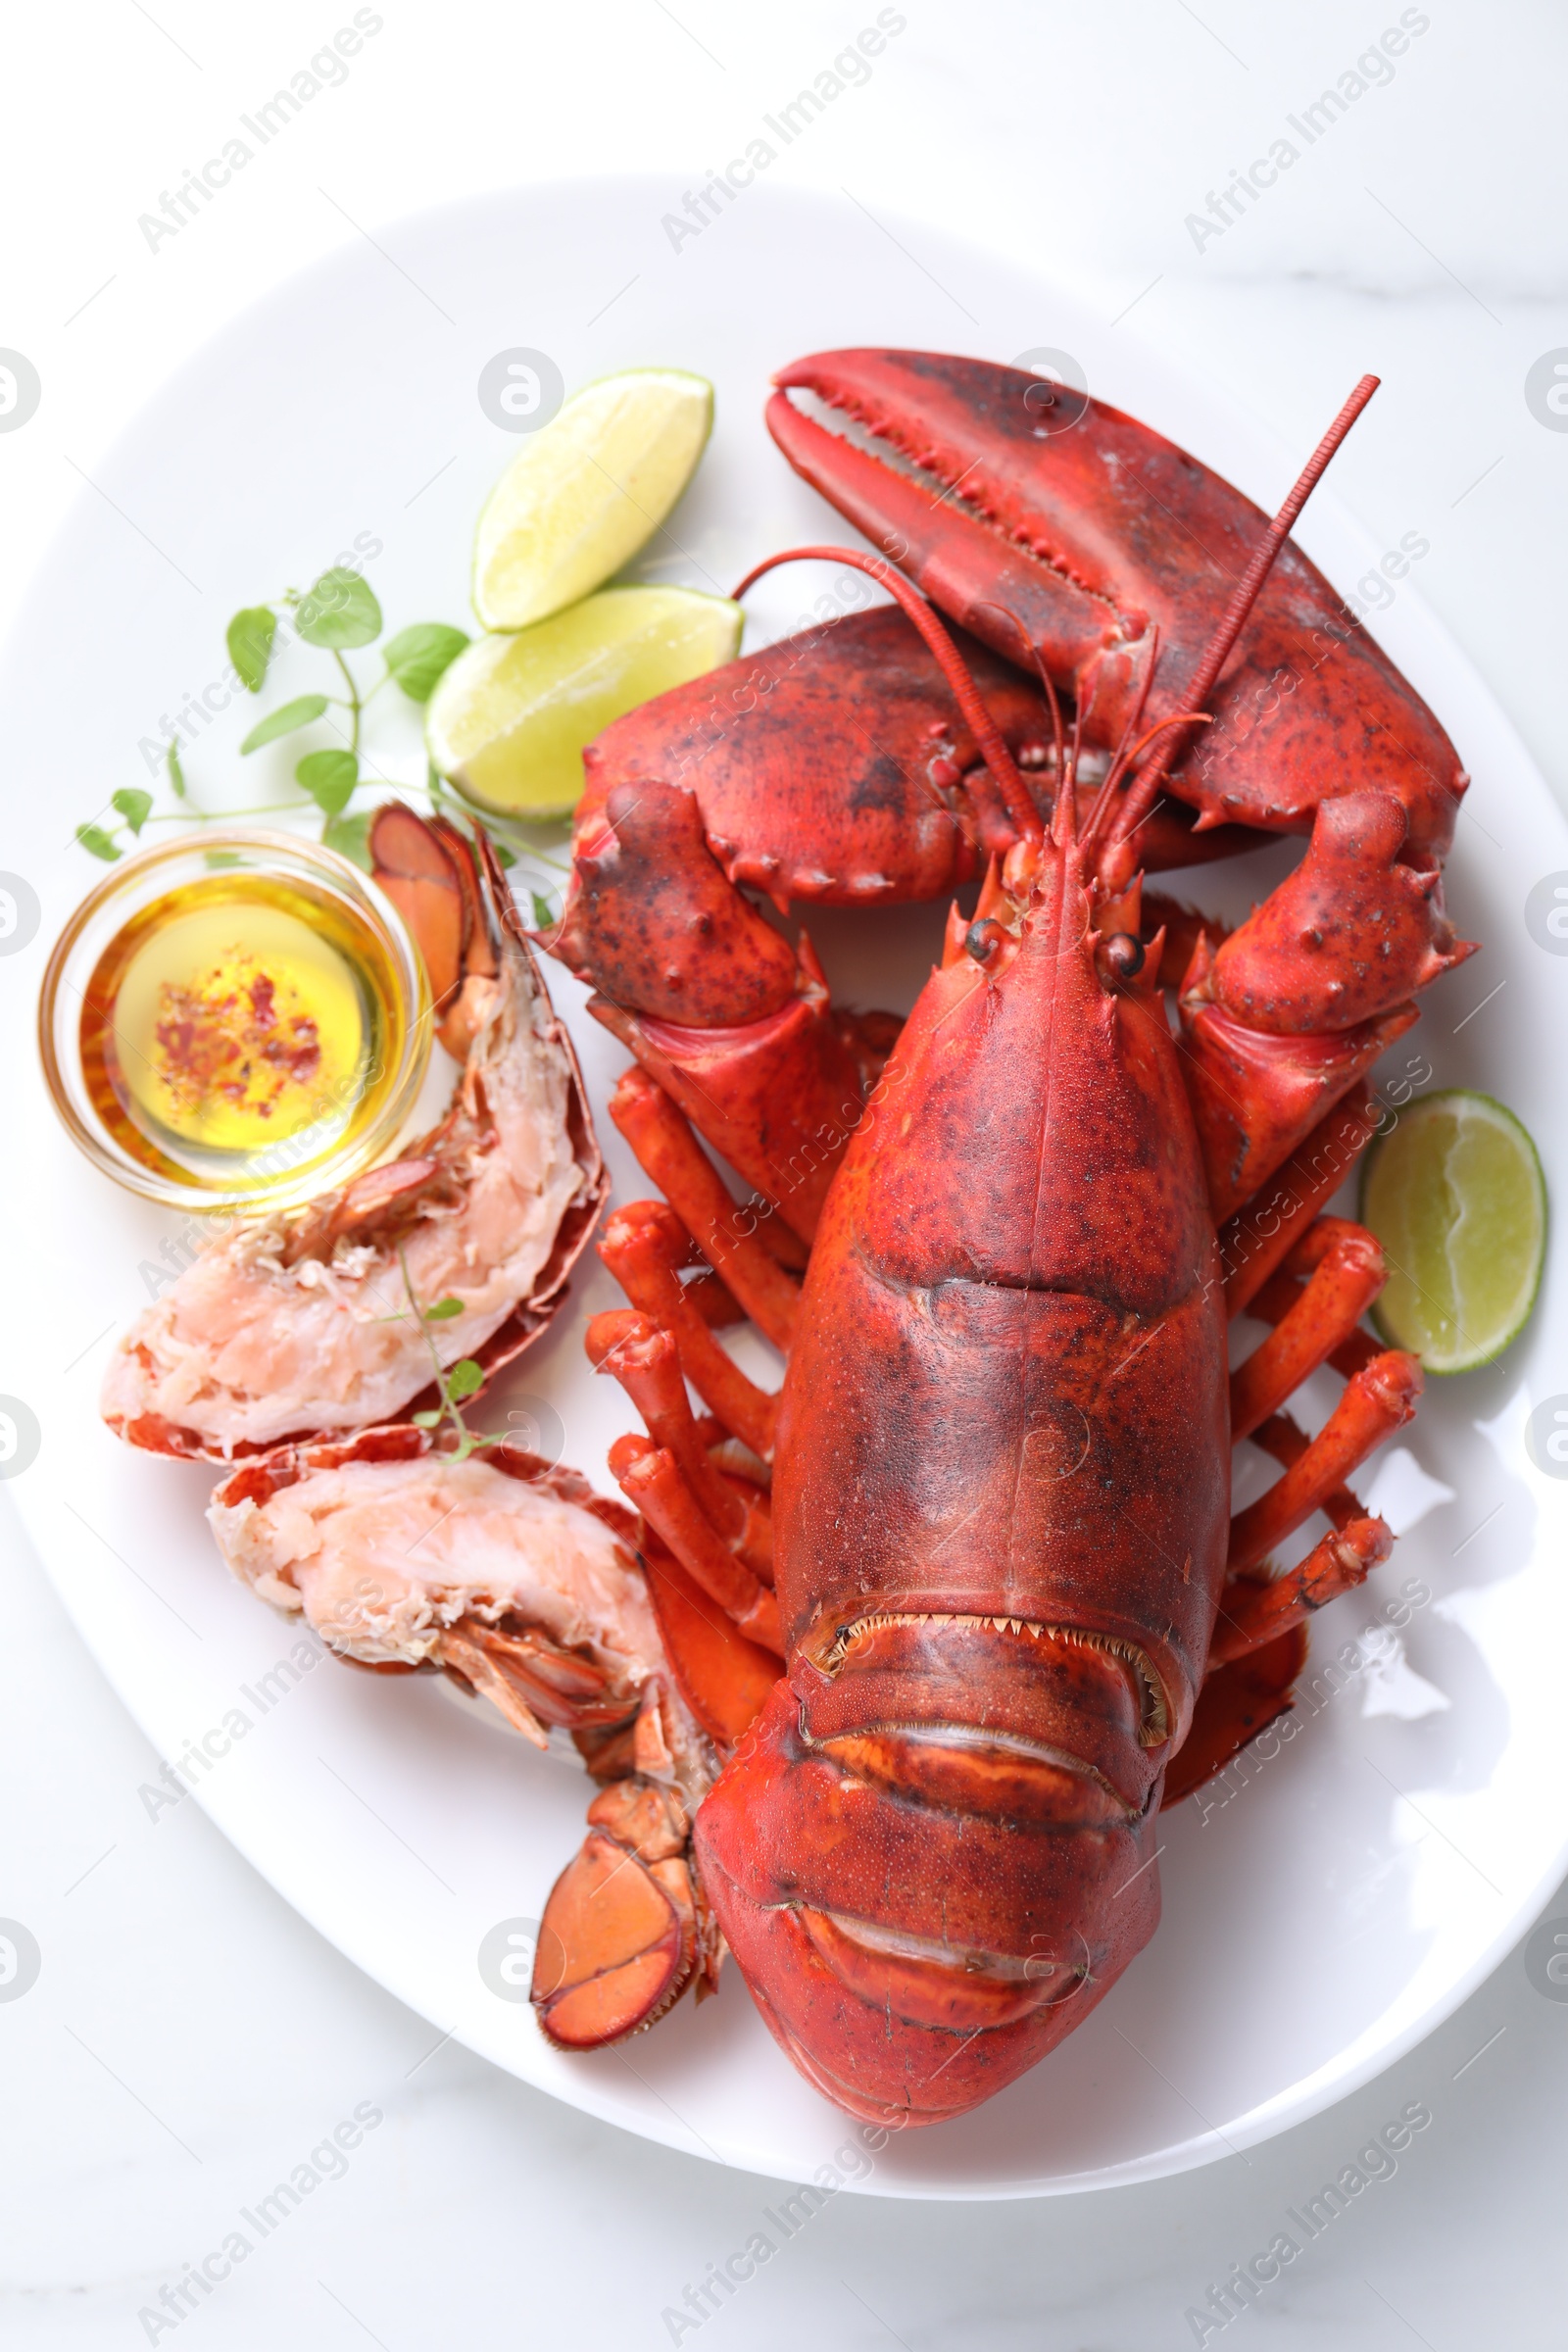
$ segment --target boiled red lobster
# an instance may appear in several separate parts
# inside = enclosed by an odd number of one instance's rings
[[[1038,379],[972,361],[851,351],[786,369],[768,418],[784,454],[901,566],[850,552],[897,600],[744,661],[617,723],[591,753],[570,897],[550,945],[597,985],[596,1010],[640,1061],[612,1109],[667,1199],[618,1211],[600,1247],[634,1304],[590,1326],[590,1351],[626,1384],[650,1427],[611,1456],[655,1555],[673,1558],[714,1622],[782,1651],[788,1668],[696,1818],[698,1880],[774,2034],[810,2082],[863,2118],[920,2124],[962,2112],[1014,2079],[1088,2015],[1156,1925],[1155,1817],[1287,1704],[1309,1614],[1387,1556],[1391,1539],[1344,1481],[1414,1408],[1420,1366],[1355,1330],[1383,1276],[1376,1241],[1321,1208],[1375,1127],[1364,1074],[1416,1014],[1412,996],[1465,954],[1443,913],[1439,866],[1466,780],[1438,723],[1288,538],[1291,522],[1374,383],[1364,378],[1272,525],[1231,487],[1127,416],[1084,398],[1067,431],[1043,432]],[[792,950],[737,886],[789,902],[932,897],[985,874],[899,1040],[835,1010],[805,939]],[[636,1934],[614,1915],[617,1868],[558,1888],[554,1981],[595,1985],[601,2040],[646,2023]],[[1142,874],[1288,830],[1312,836],[1296,872],[1233,934],[1143,895]],[[689,1236],[789,1360],[780,1399],[746,1381],[685,1291]],[[1261,1499],[1230,1517],[1230,1445],[1249,1434],[1284,1466]],[[1327,1426],[1309,1439],[1281,1408],[1325,1360],[1348,1379]],[[835,436],[790,404],[798,387],[850,414],[873,448]],[[1275,1328],[1228,1377],[1226,1316],[1245,1309]],[[1266,1555],[1320,1509],[1332,1531],[1284,1576]],[[691,1136],[688,1118],[757,1191],[738,1210]],[[1160,990],[1180,983],[1179,1037]]]

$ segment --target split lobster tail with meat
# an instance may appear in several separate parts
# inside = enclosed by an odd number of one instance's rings
[[[471,1359],[487,1383],[536,1342],[565,1298],[572,1269],[596,1229],[609,1188],[574,1050],[553,1004],[489,840],[392,803],[375,812],[368,838],[376,880],[405,915],[428,968],[438,1037],[461,1065],[446,1115],[399,1155],[298,1207],[242,1217],[210,1243],[123,1335],[105,1371],[101,1411],[127,1444],[166,1455],[231,1463],[285,1444],[345,1437],[435,1406],[431,1352],[445,1369]],[[439,1322],[414,1310],[447,1301]]]

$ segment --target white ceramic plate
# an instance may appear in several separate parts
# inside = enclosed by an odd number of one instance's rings
[[[0,1384],[38,1416],[42,1451],[11,1489],[87,1642],[162,1756],[182,1757],[238,1708],[249,1728],[199,1779],[198,1800],[270,1882],[336,1945],[442,2031],[554,2095],[655,2139],[773,2175],[807,2180],[850,2130],[786,2066],[732,1971],[716,2003],[690,2004],[626,2051],[567,2059],[542,2044],[528,2009],[490,1990],[476,1955],[497,1923],[533,1918],[579,1837],[587,1784],[568,1762],[536,1756],[423,1680],[376,1681],[327,1661],[262,1686],[294,1638],[221,1571],[203,1525],[207,1473],[130,1452],[98,1425],[94,1398],[110,1338],[135,1312],[172,1222],[117,1191],[72,1152],[44,1102],[27,1027],[48,940],[95,872],[70,835],[119,786],[149,781],[138,744],[223,671],[222,627],[234,608],[307,580],[364,534],[380,544],[368,568],[389,620],[466,619],[468,542],[481,496],[516,445],[481,413],[475,383],[493,354],[521,346],[549,354],[568,383],[649,360],[704,370],[718,386],[718,426],[698,481],[643,574],[725,589],[764,551],[844,531],[775,454],[760,420],[769,370],[808,350],[874,340],[1012,356],[1047,345],[1076,354],[1094,390],[1151,420],[1272,507],[1300,460],[1083,307],[1013,269],[899,223],[897,244],[854,207],[759,186],[675,252],[660,223],[672,190],[627,182],[535,189],[427,216],[354,245],[251,311],[168,386],[102,464],[31,594],[4,664],[8,867],[42,899],[39,937],[2,966],[13,1300]],[[1409,1578],[1430,1594],[1281,1748],[1163,1824],[1164,1925],[1108,2000],[1056,2055],[972,2118],[890,2143],[858,2185],[889,2195],[1002,2196],[1152,2179],[1259,2140],[1349,2092],[1443,2020],[1517,1938],[1568,1866],[1568,1798],[1560,1748],[1565,1486],[1527,1465],[1526,1412],[1565,1382],[1550,1349],[1564,1314],[1564,1253],[1556,1248],[1532,1331],[1498,1367],[1431,1390],[1412,1433],[1378,1471],[1375,1497],[1403,1535],[1391,1564],[1317,1623],[1314,1661],[1381,1622]],[[1405,582],[1379,634],[1445,720],[1476,777],[1449,873],[1452,911],[1487,954],[1437,989],[1414,1040],[1440,1084],[1482,1085],[1524,1116],[1553,1176],[1568,1165],[1568,1113],[1558,1073],[1568,966],[1527,936],[1522,902],[1536,877],[1568,865],[1568,830],[1503,716]],[[569,1459],[607,1487],[606,1443],[627,1423],[618,1390],[586,1374],[581,1323],[618,1295],[591,1257],[569,1307],[499,1396],[502,1408],[560,1412]],[[906,1007],[930,960],[941,910],[811,923],[844,994]],[[238,763],[249,701],[186,755],[192,785],[238,806],[268,759],[286,776],[291,747]],[[1344,589],[1382,552],[1321,493],[1299,536]],[[600,1107],[624,1054],[581,1010],[582,991],[551,972]],[[1197,876],[1193,895],[1235,913],[1289,853]],[[789,570],[758,592],[758,636],[782,633],[822,582]],[[377,719],[389,773],[420,772],[412,717]],[[318,657],[292,653],[266,701],[315,685]],[[604,1119],[620,1199],[646,1190]]]

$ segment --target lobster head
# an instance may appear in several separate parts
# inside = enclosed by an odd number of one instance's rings
[[[1224,1325],[1199,1150],[1154,979],[1124,900],[1096,919],[1071,840],[1009,858],[1010,889],[925,988],[830,1192],[811,1258],[784,1390],[774,1482],[775,1561],[790,1671],[698,1815],[703,1883],[767,2022],[802,2071],[838,2104],[876,2122],[928,2123],[965,2111],[1022,2073],[1072,2029],[1152,1934],[1159,1913],[1153,1829],[1164,1764],[1185,1732],[1223,1575],[1229,1502]]]

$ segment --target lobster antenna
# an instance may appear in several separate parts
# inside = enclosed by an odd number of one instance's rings
[[[1047,699],[1052,720],[1057,783],[1057,792],[1061,790],[1065,781],[1066,758],[1064,731],[1058,696],[1045,661],[1043,649],[1035,647],[1036,659]]]
[[[1318,445],[1255,551],[1202,655],[1185,698],[1195,711],[1200,711],[1208,698],[1285,541],[1330,461],[1379,386],[1379,377],[1363,374]],[[1130,786],[1110,830],[1108,847],[1124,842],[1145,819],[1185,737],[1173,730]]]
[[[1095,806],[1085,835],[1086,844],[1094,839],[1103,808],[1120,773],[1132,764],[1149,745],[1170,730],[1184,727],[1213,724],[1211,714],[1199,710],[1186,710],[1173,713],[1149,728],[1132,747],[1121,768],[1108,775]]]
[[[1078,837],[1077,819],[1076,777],[1063,775],[1058,767],[1058,781],[1050,829],[1053,844],[1059,850],[1076,844]]]
[[[892,595],[921,635],[943,670],[1021,837],[1039,847],[1046,837],[1033,798],[956,646],[925,598],[883,559],[844,547],[810,546],[785,551],[764,560],[746,574],[733,592],[737,602],[759,578],[782,564],[806,559],[843,563],[867,574]]]
[[[1092,842],[1106,817],[1117,788],[1132,761],[1150,739],[1139,734],[1157,663],[1159,643],[1159,624],[1152,621],[1149,634],[1149,654],[1141,683],[1105,775],[1093,805],[1083,837],[1085,846]]]
[[[991,611],[1007,622],[1023,645],[1027,647],[1042,680],[1052,723],[1055,757],[1056,790],[1059,795],[1065,770],[1065,738],[1058,696],[1046,662],[1044,648],[1033,641],[1016,614],[1007,607],[991,600],[984,600],[970,607],[970,612]]]

